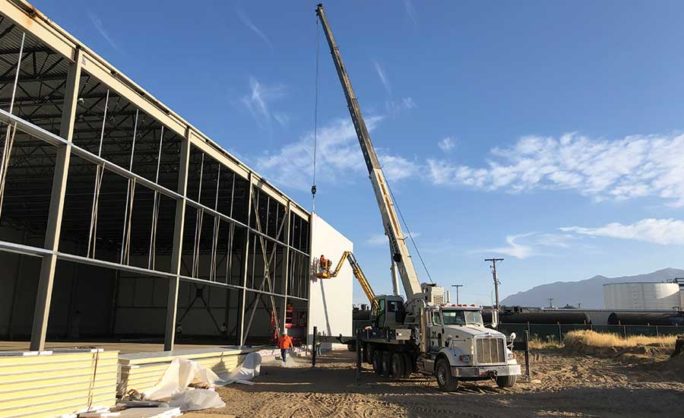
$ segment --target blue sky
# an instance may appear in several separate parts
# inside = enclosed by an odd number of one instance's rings
[[[445,285],[460,283],[463,302],[489,303],[493,297],[489,269],[483,257],[504,256],[500,269],[503,296],[540,284],[561,280],[579,280],[598,274],[613,276],[643,273],[666,267],[682,267],[680,260],[684,238],[684,99],[684,28],[681,24],[684,3],[676,1],[424,1],[352,1],[326,3],[326,10],[376,145],[396,196],[435,281]],[[317,212],[355,242],[355,251],[377,293],[390,292],[389,256],[375,202],[328,50],[314,19],[315,1],[282,2],[206,1],[191,5],[180,1],[71,1],[68,8],[56,1],[33,0],[42,11],[192,123],[279,186],[300,203],[310,208],[316,49],[320,41],[319,79]],[[365,300],[357,287],[354,301]]]

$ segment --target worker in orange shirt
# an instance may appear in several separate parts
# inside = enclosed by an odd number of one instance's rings
[[[278,347],[280,348],[282,361],[285,363],[288,350],[293,347],[293,342],[291,337],[289,336],[288,336],[284,331],[278,339]]]

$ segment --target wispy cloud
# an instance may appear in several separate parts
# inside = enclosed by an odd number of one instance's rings
[[[387,94],[390,95],[392,94],[392,87],[390,82],[383,68],[379,62],[377,61],[373,61],[374,67],[377,74]]]
[[[365,168],[363,160],[356,138],[356,133],[352,123],[346,119],[337,119],[319,129],[317,140],[317,171],[318,182],[329,183],[349,181],[349,174],[362,173]],[[273,153],[265,154],[257,158],[256,164],[259,171],[265,174],[272,181],[302,190],[307,190],[311,186],[313,159],[313,149],[314,141],[313,132],[309,132],[296,141],[288,144]],[[372,131],[381,119],[377,117],[366,118],[368,129]]]
[[[583,235],[598,237],[605,237],[628,240],[634,240],[648,242],[663,245],[684,245],[684,221],[672,219],[661,219],[647,218],[631,224],[611,223],[598,227],[582,227],[576,226],[559,228],[563,231]]]
[[[583,250],[592,250],[593,246],[582,241],[582,237],[599,237],[646,242],[661,245],[684,245],[684,221],[670,218],[660,219],[648,218],[629,224],[624,224],[616,222],[596,227],[590,227],[572,226],[559,228],[560,233],[541,233],[535,232],[507,235],[505,239],[506,245],[497,247],[473,250],[469,252],[476,254],[497,254],[522,259],[538,256],[550,256],[557,255],[564,250],[572,249],[572,251]]]
[[[437,144],[440,150],[441,150],[446,153],[447,153],[454,149],[456,144],[456,141],[451,137],[446,137],[442,139],[437,143]]]
[[[286,114],[281,112],[273,112],[272,115],[274,120],[282,126],[285,126],[289,124],[290,119],[289,115]]]
[[[413,4],[412,0],[404,0],[404,6],[405,12],[406,14],[414,25],[417,25],[417,16],[415,8]]]
[[[532,246],[519,243],[519,239],[527,236],[530,234],[520,234],[518,235],[510,235],[506,236],[506,246],[487,249],[476,251],[482,253],[491,253],[510,256],[515,258],[524,259],[536,254],[535,250]]]
[[[405,179],[416,175],[419,171],[419,164],[400,156],[387,154],[379,154],[379,159],[385,175],[389,180],[396,181]]]
[[[102,21],[96,14],[92,12],[88,12],[88,16],[91,22],[95,28],[98,32],[113,49],[120,51],[118,44],[114,40],[109,34],[105,28]]]
[[[388,244],[388,240],[386,236],[382,234],[377,233],[379,234],[374,234],[369,237],[366,241],[366,245],[378,247],[380,246],[387,245]]]
[[[503,246],[470,251],[473,253],[482,254],[493,254],[504,255],[520,259],[526,259],[534,256],[551,255],[555,250],[569,248],[572,242],[576,240],[571,234],[565,233],[562,234],[550,233],[527,232],[529,233],[507,235],[505,239],[507,245]]]
[[[395,116],[405,111],[411,110],[417,107],[415,102],[412,97],[405,97],[398,100],[387,100],[385,103],[385,110],[387,114],[391,116]]]
[[[241,22],[252,32],[259,37],[270,49],[274,49],[272,43],[268,36],[258,27],[254,24],[252,20],[241,10],[237,8],[236,12]]]
[[[653,196],[664,199],[674,206],[684,206],[684,165],[680,161],[684,151],[684,135],[672,135],[630,136],[616,140],[595,139],[571,133],[558,138],[531,136],[521,138],[514,146],[506,148],[494,148],[491,152],[492,157],[484,167],[475,167],[456,164],[443,159],[429,159],[427,163],[429,176],[433,183],[439,185],[456,185],[488,190],[504,189],[514,193],[536,189],[557,190],[572,190],[599,200],[611,199],[620,200],[642,197]]]
[[[272,102],[279,100],[285,95],[285,88],[280,85],[269,86],[265,85],[255,78],[250,76],[249,85],[249,93],[245,94],[241,99],[242,103],[260,125],[265,126],[274,120],[283,126],[289,122],[289,118],[286,113],[278,112],[272,112],[270,107]]]
[[[358,143],[354,126],[347,118],[341,118],[333,121],[319,129],[317,140],[317,184],[335,184],[352,182],[364,175],[368,175]],[[256,167],[272,181],[302,190],[307,190],[311,184],[312,177],[314,134],[309,132],[297,140],[284,146],[275,152],[262,155],[256,159]],[[419,165],[401,156],[379,152],[379,159],[389,180],[396,181],[415,176],[419,169]],[[366,117],[367,128],[372,131],[382,120],[381,116]]]
[[[398,180],[410,177],[421,171],[428,172],[427,180],[434,185],[465,187],[486,191],[503,190],[510,193],[519,193],[537,190],[570,190],[598,201],[633,199],[643,197],[658,197],[671,206],[684,207],[684,165],[679,161],[684,153],[684,135],[634,135],[615,140],[595,139],[573,133],[556,137],[525,136],[509,147],[491,149],[489,159],[481,166],[458,164],[445,157],[420,160],[380,151],[379,155],[389,179]],[[353,127],[345,118],[334,122],[327,127],[328,141],[329,152],[320,152],[334,159],[340,156],[343,161],[329,164],[329,171],[345,170],[353,166],[355,172],[363,173],[365,168],[359,152]],[[264,97],[265,92],[277,97],[279,89],[265,90],[256,80],[252,80],[252,93],[243,100],[256,115],[271,115]],[[273,154],[261,158],[262,164],[269,167],[293,149],[313,142],[309,135]],[[387,107],[385,116],[394,116],[397,112],[415,107],[413,100],[409,97]],[[445,153],[453,149],[455,142],[450,136],[439,141],[437,145]],[[374,118],[375,124],[383,118]],[[308,156],[305,166],[311,163]]]

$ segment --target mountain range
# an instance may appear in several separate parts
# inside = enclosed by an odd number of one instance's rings
[[[684,277],[684,269],[666,268],[651,273],[620,277],[607,277],[599,275],[581,281],[561,281],[537,286],[525,291],[519,292],[503,299],[500,305],[510,306],[549,307],[549,299],[553,297],[552,306],[557,307],[563,307],[569,305],[577,307],[578,303],[583,308],[595,308],[600,309],[604,307],[603,292],[602,286],[608,283],[631,282],[656,282],[671,281],[675,278]]]

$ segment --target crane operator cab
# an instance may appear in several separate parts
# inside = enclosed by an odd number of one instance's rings
[[[391,295],[381,295],[376,298],[377,303],[375,305],[377,308],[372,312],[372,316],[375,326],[379,328],[393,328],[401,326],[404,322],[406,314],[403,298],[401,296]]]

